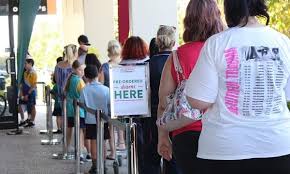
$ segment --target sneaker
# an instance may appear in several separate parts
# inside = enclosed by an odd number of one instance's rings
[[[32,122],[29,122],[23,127],[28,128],[32,128],[36,125]]]
[[[60,129],[59,129],[54,133],[57,134],[62,134],[62,130]]]
[[[26,123],[26,121],[20,121],[19,126],[21,127],[25,125]]]
[[[88,161],[92,161],[91,155],[87,154],[86,159]]]
[[[89,161],[85,160],[87,159],[81,156],[80,159],[80,164],[84,164],[84,163]]]

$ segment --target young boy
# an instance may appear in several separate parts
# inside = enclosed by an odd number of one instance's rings
[[[89,65],[85,68],[85,76],[88,82],[84,89],[81,92],[80,101],[81,103],[85,103],[87,107],[88,107],[95,110],[98,109],[103,110],[107,115],[110,102],[109,92],[109,88],[105,86],[98,82],[97,78],[98,76],[98,71],[96,67],[97,66]],[[95,174],[96,172],[96,157],[97,159],[96,152],[96,120],[95,115],[88,112],[86,112],[85,122],[86,124],[86,139],[90,139],[91,144],[92,166],[89,172],[91,174]]]
[[[36,103],[36,91],[37,75],[33,68],[34,64],[34,60],[32,59],[26,59],[25,64],[25,70],[23,78],[23,82],[21,86],[20,93],[20,103],[25,103],[26,105],[27,110],[28,114],[28,120],[26,121],[26,125],[23,127],[33,127],[35,126],[34,119],[35,121],[36,111],[35,107]]]

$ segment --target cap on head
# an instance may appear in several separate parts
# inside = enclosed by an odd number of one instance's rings
[[[78,38],[78,43],[81,44],[88,45],[89,47],[90,44],[87,36],[83,35],[80,35]]]

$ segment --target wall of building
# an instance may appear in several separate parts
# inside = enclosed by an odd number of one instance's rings
[[[73,43],[73,44],[77,44],[77,40],[78,36],[84,33],[84,27],[83,2],[79,0],[62,0],[62,5],[61,3],[62,9],[62,23],[63,29],[64,43],[65,45]]]
[[[130,17],[132,35],[136,35],[140,36],[145,39],[148,43],[150,42],[151,38],[155,37],[158,29],[160,25],[166,25],[175,26],[177,29],[177,5],[176,0],[141,0],[131,0],[131,4]],[[176,38],[178,38],[178,32],[177,30]]]
[[[114,28],[113,7],[113,0],[106,0],[99,2],[101,1],[93,0],[84,0],[84,33],[88,36],[92,46],[98,49],[101,55],[101,59],[103,59],[107,57],[107,45],[108,41],[114,39]]]

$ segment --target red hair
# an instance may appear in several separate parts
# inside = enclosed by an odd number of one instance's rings
[[[121,55],[123,60],[134,59],[142,59],[148,56],[149,52],[149,49],[147,44],[144,40],[137,36],[131,36],[126,40],[122,50],[122,54]]]

